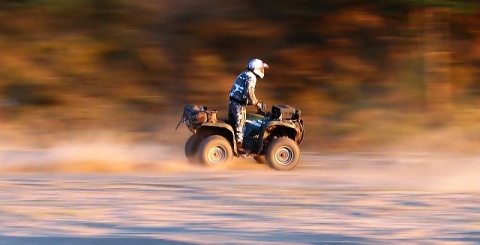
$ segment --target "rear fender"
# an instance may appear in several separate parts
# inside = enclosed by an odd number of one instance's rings
[[[218,123],[204,123],[199,126],[196,131],[196,134],[202,137],[203,138],[213,135],[219,135],[225,137],[232,147],[233,150],[236,155],[237,153],[237,147],[235,143],[234,145],[235,139],[235,137],[233,129],[229,124],[221,122],[216,122]]]

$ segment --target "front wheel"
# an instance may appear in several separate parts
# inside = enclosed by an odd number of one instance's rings
[[[197,151],[200,163],[209,166],[217,166],[229,164],[233,158],[233,152],[232,148],[230,144],[223,136],[213,135],[203,139],[199,146]]]
[[[286,137],[282,137],[274,140],[268,145],[265,156],[266,156],[266,160],[269,166],[277,170],[290,170],[296,167],[299,161],[300,155],[300,150],[297,144],[291,139]]]

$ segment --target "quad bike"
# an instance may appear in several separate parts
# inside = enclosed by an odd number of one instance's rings
[[[246,123],[245,124],[243,146],[247,153],[243,154],[238,154],[233,126],[233,122],[226,120],[217,120],[216,116],[217,110],[207,110],[206,106],[187,105],[184,109],[184,113],[178,126],[183,122],[193,134],[187,141],[185,145],[185,155],[190,162],[197,162],[209,166],[223,165],[232,162],[233,156],[240,157],[253,157],[258,163],[266,163],[272,168],[278,170],[290,170],[296,167],[299,161],[300,155],[300,150],[298,145],[303,141],[305,129],[303,120],[300,117],[301,111],[287,105],[274,105],[271,112],[265,112],[267,106],[262,102],[262,107],[255,113],[247,113]]]

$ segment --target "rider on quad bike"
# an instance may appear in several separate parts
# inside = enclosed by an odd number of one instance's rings
[[[238,76],[229,94],[229,108],[228,119],[217,118],[217,110],[208,110],[207,106],[185,105],[183,114],[177,128],[183,122],[192,133],[185,145],[185,154],[188,160],[193,163],[197,162],[209,166],[219,166],[230,163],[233,157],[253,157],[258,163],[266,163],[275,170],[291,170],[299,163],[300,153],[299,145],[303,140],[305,131],[304,122],[301,118],[301,110],[287,105],[273,105],[270,112],[266,111],[266,104],[258,101],[254,93],[257,77],[264,78],[264,70],[269,66],[260,60],[255,59],[249,62],[247,69]],[[255,105],[258,109],[256,113],[246,113],[246,105]]]
[[[260,110],[262,105],[255,96],[255,88],[258,76],[261,80],[265,74],[265,69],[270,67],[260,59],[252,59],[247,66],[247,70],[242,72],[236,79],[229,93],[229,107],[228,118],[233,123],[237,147],[237,151],[241,154],[247,153],[243,147],[244,127],[246,119],[246,105],[255,105]]]

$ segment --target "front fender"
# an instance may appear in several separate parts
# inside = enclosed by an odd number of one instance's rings
[[[271,135],[273,133],[280,134],[277,136],[286,136],[294,140],[297,134],[297,131],[294,122],[290,121],[270,121],[263,126],[261,132],[257,145],[258,152],[256,153],[260,153],[263,149],[263,143],[267,137]]]

